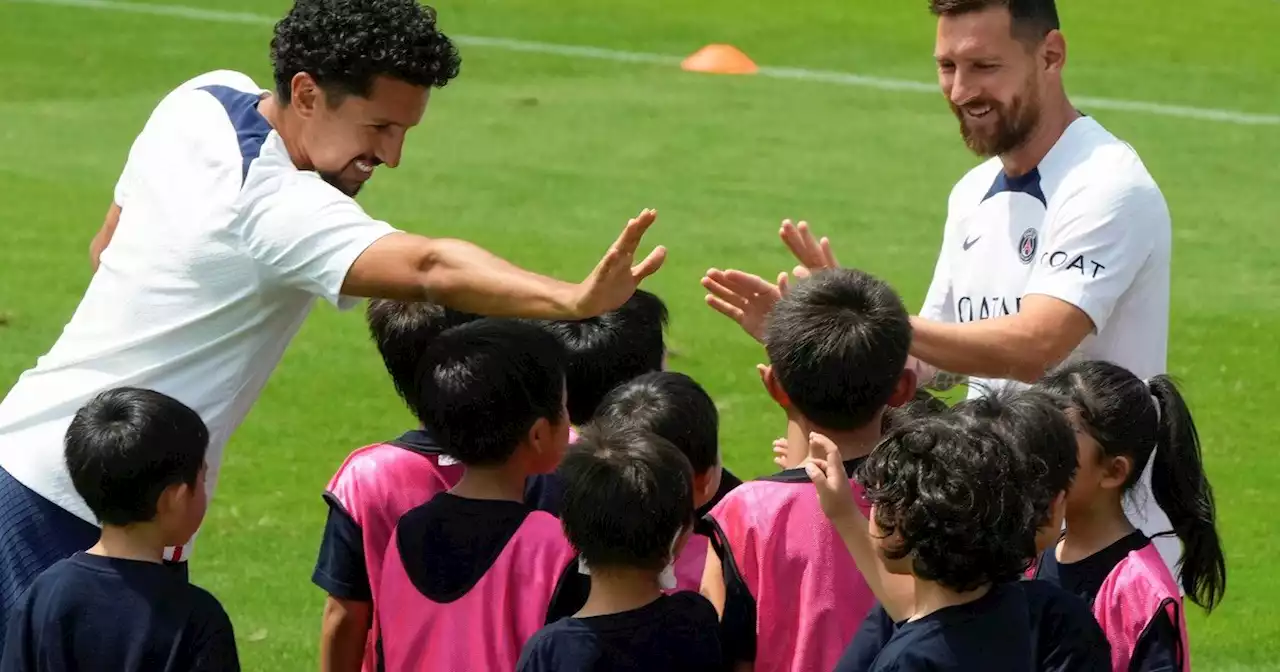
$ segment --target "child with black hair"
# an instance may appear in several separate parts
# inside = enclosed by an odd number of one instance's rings
[[[993,432],[1018,453],[1028,471],[1029,495],[1038,527],[1035,539],[1037,553],[1055,543],[1061,534],[1066,494],[1076,468],[1075,434],[1056,397],[1036,390],[1007,388],[962,402],[948,412],[970,426]],[[1028,600],[1037,669],[1045,672],[1101,671],[1110,669],[1110,646],[1084,601],[1047,582],[1029,580],[1018,583]],[[898,626],[883,605],[876,605],[838,665],[837,672],[865,672]],[[892,606],[899,620],[906,619],[914,605],[914,594],[909,585],[897,590],[873,585],[878,593],[902,597]],[[856,526],[841,522],[842,535],[861,534],[862,556],[875,553],[865,520],[858,520]],[[856,536],[845,539],[855,557],[859,557]],[[858,511],[847,502],[842,509],[856,519]],[[851,491],[842,495],[852,500]],[[909,582],[909,577],[893,577]]]
[[[36,670],[75,670],[189,672],[219,672],[240,670],[232,623],[215,597],[188,582],[181,572],[163,563],[165,547],[185,545],[198,529],[207,509],[205,456],[210,438],[205,424],[196,412],[172,398],[154,391],[127,387],[109,390],[96,396],[78,411],[65,434],[65,459],[73,486],[102,525],[101,538],[92,548],[55,563],[35,579],[17,611],[9,616],[0,671],[13,672]]]
[[[463,476],[453,487],[403,514],[395,528],[384,558],[377,611],[381,664],[387,670],[512,670],[526,640],[545,624],[558,578],[567,571],[574,554],[555,517],[524,505],[524,487],[530,475],[550,472],[560,463],[568,442],[569,422],[565,398],[565,353],[560,343],[543,329],[523,322],[486,318],[447,330],[428,345],[418,369],[418,415],[449,456],[465,465]]]
[[[575,321],[542,321],[538,323],[558,338],[565,347],[568,359],[566,378],[570,419],[575,427],[581,427],[590,422],[608,394],[618,386],[644,374],[665,370],[667,352],[664,333],[668,320],[668,309],[660,297],[644,290],[637,290],[620,308],[593,318]],[[558,515],[564,484],[557,474],[531,478],[525,497],[536,508]],[[722,469],[714,501],[718,502],[728,491],[741,484],[741,480]]]
[[[916,418],[931,416],[946,412],[949,408],[945,402],[924,388],[919,388],[908,402],[899,407],[889,407],[885,409],[881,421],[881,434],[886,434],[896,427]],[[773,448],[775,464],[784,469],[797,466],[796,461],[800,456],[789,450],[787,438],[780,438],[775,440]]]
[[[987,424],[975,423],[954,413],[909,422],[890,433],[861,466],[857,476],[871,505],[869,532],[884,570],[912,578],[911,608],[869,666],[872,672],[920,670],[938,671],[987,669],[1014,672],[1037,670],[1027,595],[1016,583],[1033,556],[1036,519],[1026,463],[1014,448]],[[823,435],[813,434],[811,451],[826,458],[810,460],[805,466],[834,524],[841,525],[857,516],[844,472],[835,465],[841,458],[838,447]]]
[[[540,630],[526,643],[517,666],[518,672],[652,672],[699,672],[720,669],[721,658],[717,612],[703,596],[687,590],[665,595],[663,575],[668,574],[691,530],[694,519],[694,473],[688,459],[662,436],[632,427],[594,425],[587,428],[559,468],[567,483],[562,528],[591,578],[590,598],[573,617],[562,619]]]
[[[1122,367],[1107,362],[1087,361],[1071,364],[1043,378],[1036,386],[1064,396],[1076,427],[1079,450],[1079,467],[1066,501],[1066,532],[1060,543],[1044,552],[1037,568],[1038,578],[1053,582],[1089,601],[1095,616],[1111,642],[1113,670],[1191,670],[1180,587],[1192,601],[1210,611],[1222,600],[1226,585],[1225,559],[1216,527],[1214,496],[1202,465],[1198,434],[1189,411],[1173,380],[1161,374],[1145,382]],[[1148,536],[1135,527],[1125,513],[1124,502],[1149,464],[1154,500],[1168,516],[1183,549],[1177,581]]]
[[[770,670],[831,670],[874,603],[874,596],[836,532],[823,517],[803,468],[790,468],[772,476],[745,483],[727,495],[705,519],[712,528],[714,553],[708,553],[701,590],[721,612],[726,655],[735,665]],[[790,466],[799,465],[808,454],[808,433],[821,431],[835,438],[848,479],[879,441],[884,410],[908,402],[916,388],[913,373],[903,370],[911,340],[910,319],[898,295],[884,282],[854,269],[830,269],[797,282],[773,309],[764,338],[770,366],[759,367],[766,389],[787,415]]]
[[[329,511],[311,581],[327,592],[321,635],[321,669],[330,672],[376,671],[376,609],[384,553],[396,523],[405,512],[455,485],[462,476],[463,466],[445,455],[439,442],[424,426],[420,415],[418,364],[427,347],[444,331],[479,317],[432,303],[371,299],[366,310],[369,331],[397,393],[419,420],[419,428],[407,431],[397,439],[369,444],[352,452],[338,469],[322,495]]]
[[[613,389],[600,404],[592,423],[619,427],[632,427],[653,433],[671,443],[688,459],[693,469],[693,502],[697,520],[707,514],[725,494],[720,491],[723,471],[718,440],[719,415],[713,400],[699,384],[686,374],[662,371],[643,374]],[[667,592],[679,590],[699,591],[709,545],[708,538],[695,527],[695,532],[684,545],[674,564],[674,585]]]

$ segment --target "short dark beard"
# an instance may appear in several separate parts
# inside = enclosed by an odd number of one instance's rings
[[[1026,97],[1015,98],[1007,109],[993,101],[991,114],[997,115],[997,126],[994,134],[987,136],[980,136],[973,133],[965,122],[964,112],[954,103],[949,104],[960,123],[961,133],[967,147],[976,154],[987,158],[1006,154],[1022,147],[1029,139],[1039,120],[1041,112],[1039,102],[1033,87],[1029,87],[1030,94]]]
[[[344,186],[339,179],[339,175],[334,173],[319,172],[320,177],[326,182],[348,196],[354,198],[359,192],[363,184],[357,184],[352,191]]]

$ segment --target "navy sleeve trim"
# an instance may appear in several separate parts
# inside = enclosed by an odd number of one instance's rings
[[[723,657],[726,662],[737,661],[755,661],[757,644],[756,637],[757,606],[735,561],[725,533],[712,516],[708,515],[696,522],[694,531],[708,537],[713,550],[720,559],[725,582],[725,601],[721,624],[721,641]]]
[[[311,581],[335,598],[356,601],[372,601],[372,594],[363,545],[362,530],[351,515],[331,493],[325,492],[323,497],[329,508],[319,552]]]
[[[1179,627],[1181,607],[1177,600],[1168,597],[1160,603],[1157,612],[1139,636],[1135,644],[1129,667],[1130,672],[1179,672],[1183,669],[1186,652],[1183,650],[1181,633]]]
[[[210,85],[200,88],[215,98],[223,107],[237,135],[237,141],[242,158],[242,182],[246,178],[252,162],[258,158],[262,145],[272,129],[270,125],[256,108],[260,100],[258,95],[241,91],[223,85]]]

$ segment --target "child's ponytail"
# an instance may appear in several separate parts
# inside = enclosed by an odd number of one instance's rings
[[[1157,412],[1156,442],[1152,476],[1152,491],[1158,505],[1168,516],[1183,547],[1179,576],[1180,583],[1190,599],[1207,610],[1212,610],[1222,599],[1226,586],[1226,562],[1215,523],[1216,515],[1212,489],[1204,472],[1197,431],[1188,408],[1170,377],[1162,375],[1149,379],[1148,384]]]

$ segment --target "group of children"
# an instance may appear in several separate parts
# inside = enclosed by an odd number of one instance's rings
[[[777,474],[743,483],[721,467],[716,405],[693,378],[665,370],[666,309],[658,298],[641,290],[619,310],[591,320],[560,324],[480,317],[425,303],[370,302],[368,325],[396,389],[420,424],[397,439],[360,448],[346,459],[323,493],[329,509],[313,581],[327,592],[321,638],[322,669],[351,671],[804,670],[1190,670],[1181,594],[1209,610],[1223,597],[1226,571],[1194,425],[1179,392],[1165,376],[1146,381],[1103,361],[1069,363],[1027,390],[999,392],[948,407],[920,389],[908,361],[912,327],[900,298],[884,283],[859,271],[832,268],[795,283],[769,315],[762,380],[787,419]],[[216,601],[160,561],[164,545],[184,542],[203,517],[203,423],[180,404],[152,391],[116,389],[83,408],[67,437],[67,458],[76,487],[103,523],[103,541],[39,578],[9,628],[2,670],[37,669],[33,661],[97,655],[114,645],[123,661],[152,655],[167,670],[238,670],[230,624]],[[1125,517],[1122,503],[1145,469],[1184,549],[1179,577],[1172,576],[1151,544]],[[58,631],[95,618],[134,618],[144,644],[99,644]]]

